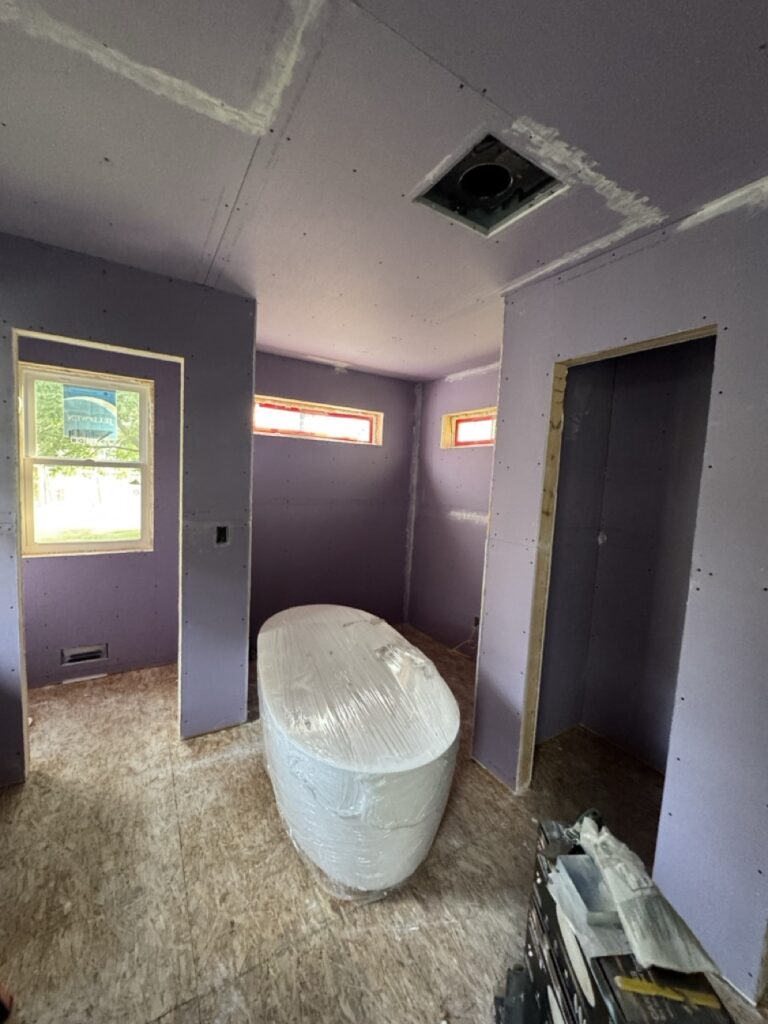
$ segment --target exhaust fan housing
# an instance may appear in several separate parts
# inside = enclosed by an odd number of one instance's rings
[[[524,212],[550,198],[565,187],[562,183],[489,133],[423,193],[416,200],[487,235],[494,233]]]

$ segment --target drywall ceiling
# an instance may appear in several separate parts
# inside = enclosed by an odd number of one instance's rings
[[[617,5],[613,0],[556,0],[526,7],[504,1],[328,0],[136,0],[128,7],[119,0],[0,0],[0,229],[202,283],[257,296],[259,303],[258,343],[263,349],[414,377],[432,377],[494,359],[499,347],[503,289],[562,267],[699,208],[768,174],[768,133],[765,128],[768,75],[768,10],[762,0],[704,0]],[[497,135],[570,185],[569,189],[490,239],[452,223],[412,200],[450,160],[488,131]]]

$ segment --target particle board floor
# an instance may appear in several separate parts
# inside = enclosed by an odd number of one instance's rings
[[[508,965],[521,955],[537,818],[549,816],[571,819],[587,806],[600,806],[614,830],[648,860],[652,854],[661,793],[661,777],[590,734],[577,729],[540,748],[533,790],[518,799],[469,758],[473,667],[467,660],[413,630],[403,631],[435,661],[459,700],[464,721],[460,759],[448,811],[428,861],[404,889],[383,902],[361,907],[335,904],[320,891],[282,830],[263,763],[259,721],[184,743],[176,740],[176,668],[127,673],[104,680],[30,692],[32,770],[26,786],[0,792],[0,979],[16,992],[18,1024],[139,1024],[161,1020],[167,1024],[370,1024],[472,1024],[489,1020],[492,992]]]

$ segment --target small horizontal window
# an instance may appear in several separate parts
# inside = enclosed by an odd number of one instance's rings
[[[19,363],[22,410],[20,438],[21,454],[23,554],[27,555],[72,554],[96,552],[152,549],[153,515],[153,381]]]
[[[491,445],[495,443],[497,410],[494,406],[485,408],[445,414],[442,421],[441,448],[459,448]]]
[[[314,403],[269,396],[254,396],[253,429],[254,434],[294,437],[358,444],[378,445],[382,444],[383,413]]]

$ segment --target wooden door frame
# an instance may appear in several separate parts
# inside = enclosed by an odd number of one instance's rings
[[[517,792],[529,787],[532,775],[537,726],[547,611],[556,515],[567,375],[570,367],[603,361],[648,350],[709,338],[717,335],[717,324],[709,323],[702,327],[629,344],[555,362],[552,375],[553,379],[544,472],[528,646],[517,770]]]

